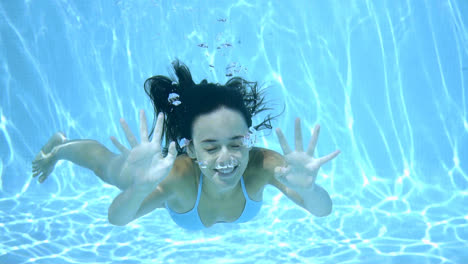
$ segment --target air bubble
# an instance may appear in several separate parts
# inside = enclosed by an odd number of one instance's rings
[[[187,146],[189,143],[191,141],[185,138],[182,138],[181,140],[180,138],[179,145],[182,149],[183,148]]]
[[[252,127],[250,127],[249,130],[248,134],[246,134],[242,140],[243,145],[248,148],[251,149],[256,142],[257,140],[257,130],[256,130]]]
[[[222,164],[216,164],[215,169],[220,170],[225,169],[232,168],[238,165],[239,165],[239,161],[233,157],[231,156],[228,162],[226,162]]]
[[[205,161],[199,161],[197,162],[200,168],[205,169],[207,168],[208,163]]]
[[[168,97],[168,102],[172,104],[173,105],[177,106],[181,104],[181,101],[179,101],[179,94],[175,93],[170,93]]]

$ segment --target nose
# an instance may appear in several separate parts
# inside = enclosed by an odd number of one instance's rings
[[[239,160],[226,149],[224,148],[222,148],[218,157],[216,161],[216,163],[215,167],[218,169],[232,168],[238,165],[239,165]]]
[[[232,156],[228,149],[224,146],[221,149],[221,150],[217,159],[217,163],[220,165],[224,166],[228,164],[230,161]]]

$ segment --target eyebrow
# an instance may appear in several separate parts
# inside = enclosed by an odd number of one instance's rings
[[[203,143],[212,143],[217,142],[217,140],[211,139],[206,139],[200,142]],[[230,138],[230,140],[237,140],[242,138],[245,136],[239,135],[237,136],[233,136],[235,137]]]

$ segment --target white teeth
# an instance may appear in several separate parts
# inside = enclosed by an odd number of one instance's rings
[[[235,168],[233,167],[226,169],[218,169],[218,171],[224,174],[227,174],[232,172],[232,170],[233,172]]]

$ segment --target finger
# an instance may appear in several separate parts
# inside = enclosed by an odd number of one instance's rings
[[[336,150],[336,151],[325,156],[320,158],[319,161],[320,166],[321,166],[334,158],[342,152],[340,150]]]
[[[48,175],[43,175],[39,177],[39,183],[42,183],[46,180],[47,176]]]
[[[164,118],[164,115],[161,111],[158,116],[155,128],[155,132],[151,142],[153,143],[156,142],[160,143],[162,139],[162,134]]]
[[[274,175],[277,180],[281,181],[286,180],[286,177],[290,171],[290,168],[288,167],[276,167],[274,171]]]
[[[295,123],[295,150],[299,152],[303,152],[302,131],[301,133],[301,131],[300,118],[296,118]]]
[[[169,146],[168,153],[169,154],[165,157],[168,158],[173,161],[174,160],[176,159],[178,153],[176,147],[176,146],[174,141],[172,141]]]
[[[286,167],[278,166],[279,167],[275,167],[275,173],[278,174],[282,175],[285,174],[289,173],[291,168],[290,167]]]
[[[32,176],[33,177],[37,177],[40,173],[40,171],[35,171]]]
[[[318,138],[320,131],[320,126],[317,124],[314,128],[310,142],[307,150],[307,154],[313,157],[314,153],[318,139]]]
[[[280,128],[277,128],[276,131],[277,136],[281,147],[283,151],[284,155],[286,155],[292,152],[287,142],[285,137]]]
[[[141,142],[148,142],[148,136],[147,123],[146,116],[144,110],[140,110],[140,136]]]
[[[274,174],[275,178],[280,178],[284,176],[284,172],[283,174],[282,169],[284,168],[280,167],[276,167],[274,170]]]
[[[115,137],[111,136],[110,138],[113,144],[118,148],[121,153],[128,153],[129,151],[126,147],[121,144]]]
[[[124,119],[122,117],[120,120],[121,125],[123,129],[127,139],[129,143],[132,148],[138,145],[138,142],[136,138],[131,131],[128,125]]]

